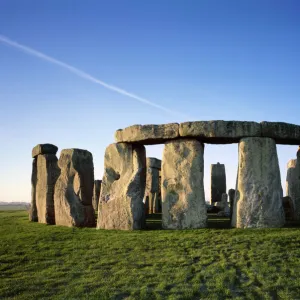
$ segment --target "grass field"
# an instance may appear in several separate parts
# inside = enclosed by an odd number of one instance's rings
[[[152,230],[160,226],[158,216],[148,222],[148,230],[131,232],[59,227],[29,222],[26,211],[1,211],[0,216],[0,298],[31,299],[43,298],[60,299],[232,299],[300,299],[300,228],[266,229],[244,230],[214,228],[180,231]],[[210,227],[229,227],[228,220],[210,218]]]

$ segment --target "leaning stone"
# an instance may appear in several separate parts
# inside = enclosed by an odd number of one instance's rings
[[[215,202],[220,202],[222,199],[222,194],[227,192],[226,191],[226,180],[225,165],[223,164],[218,163],[216,164],[211,164],[211,205]]]
[[[36,194],[37,176],[37,158],[34,158],[33,160],[32,167],[31,186],[31,202],[29,214],[29,220],[34,222],[38,222],[37,208],[36,205]]]
[[[60,172],[57,163],[57,158],[55,154],[44,154],[37,156],[37,169],[36,192],[36,205],[38,220],[39,223],[51,224],[55,224],[54,199],[54,190],[56,182]]]
[[[98,213],[98,219],[97,228],[108,229],[113,229],[130,230],[141,229],[144,227],[145,217],[143,198],[144,197],[146,176],[146,165],[145,148],[143,145],[124,143],[116,143],[108,146],[105,152],[104,169],[105,167],[101,190]]]
[[[147,156],[146,161],[147,168],[154,168],[160,170],[161,168],[161,160],[158,159],[153,157],[148,157]]]
[[[95,215],[92,202],[94,179],[93,155],[87,150],[75,149],[64,149],[61,153],[58,163],[58,165],[62,171],[56,183],[55,188],[54,200],[55,206],[55,214],[56,224],[59,225],[73,227],[71,226],[82,227],[91,227],[95,226]]]
[[[58,147],[54,145],[50,144],[37,144],[32,150],[32,157],[34,158],[38,156],[38,155],[45,154],[52,154],[56,155],[57,151],[58,151]]]
[[[282,193],[280,173],[277,154],[276,145],[274,140],[269,138],[243,138],[239,144],[239,159],[238,178],[236,196],[236,220],[232,220],[232,224],[236,224],[237,228],[250,228],[255,227],[259,228],[276,227],[282,227],[285,221],[282,203]]]
[[[273,138],[277,144],[299,145],[300,143],[300,126],[298,125],[291,124],[282,122],[269,122],[263,121],[265,122],[261,122],[262,137],[266,137]]]
[[[101,186],[101,182],[103,181],[99,180],[95,180],[94,183],[93,195],[92,204],[95,211],[96,213],[98,210],[98,206],[100,194]]]
[[[162,224],[164,229],[184,229],[201,228],[207,226],[207,216],[203,182],[203,173],[204,163],[203,158],[204,148],[203,144],[195,140],[181,139],[180,140],[172,141],[166,143],[163,151],[162,170]]]
[[[261,128],[260,124],[255,122],[239,121],[230,121],[217,120],[213,121],[205,121],[187,122],[179,124],[179,133],[181,137],[193,137],[198,138],[202,141],[206,143],[218,144],[219,143],[224,144],[233,143],[237,143],[241,138],[246,137],[257,137],[261,136]]]
[[[168,140],[177,138],[179,135],[179,124],[175,123],[169,123],[171,124],[153,125],[135,125],[128,127],[124,129],[120,129],[115,132],[115,138],[116,142],[131,142],[140,143],[144,145],[147,145],[163,143]]]

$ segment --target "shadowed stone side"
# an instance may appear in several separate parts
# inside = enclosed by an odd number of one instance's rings
[[[282,191],[279,166],[275,141],[269,138],[243,138],[239,144],[239,161],[238,176],[236,196],[236,220],[232,219],[232,225],[236,224],[236,228],[250,228],[255,227],[259,228],[270,227],[282,227],[285,222],[284,213],[282,205]]]
[[[32,168],[31,187],[31,205],[29,215],[29,220],[34,222],[38,222],[37,208],[36,205],[36,193],[37,175],[37,158],[35,158],[33,159]]]
[[[96,213],[98,210],[99,199],[100,195],[101,185],[102,180],[95,180],[94,182],[93,197],[92,204],[95,211]]]
[[[52,144],[37,144],[32,150],[32,157],[34,158],[38,156],[38,155],[45,154],[52,154],[56,155],[57,151],[58,151],[58,147]]]
[[[202,142],[211,143],[221,144],[234,143],[239,142],[240,138],[247,137],[257,137],[261,136],[261,128],[260,124],[255,122],[239,121],[231,121],[216,120],[212,121],[205,121],[187,122],[179,124],[179,131],[180,137],[193,137],[201,139]]]
[[[230,205],[230,219],[232,219],[233,210],[234,204],[235,193],[235,189],[229,189],[228,192],[229,201]]]
[[[145,216],[143,199],[145,190],[146,176],[146,164],[145,147],[142,145],[123,143],[116,143],[108,146],[105,151],[104,170],[104,174],[102,182],[101,190],[98,213],[98,219],[97,228],[108,229],[134,230],[143,228],[145,223]]]
[[[46,154],[42,155],[37,155],[37,172],[36,195],[36,204],[38,219],[39,223],[51,224],[55,224],[54,199],[54,190],[56,182],[60,172],[57,163],[57,158],[55,154]]]
[[[58,165],[62,171],[56,183],[55,188],[54,200],[55,206],[55,214],[56,224],[70,227],[74,226],[81,227],[95,227],[95,214],[92,205],[92,200],[94,180],[94,171],[92,154],[88,150],[74,149],[64,149],[61,153],[58,163]]]
[[[120,129],[115,132],[115,138],[116,142],[135,142],[140,143],[144,145],[147,145],[163,143],[167,140],[174,139],[179,137],[179,124],[175,123],[169,123],[171,124],[153,125],[135,125],[128,127],[124,129]]]
[[[223,164],[218,163],[216,164],[211,164],[211,205],[215,202],[221,202],[223,193],[226,193],[226,180],[225,165]]]
[[[166,142],[163,153],[161,177],[162,183],[162,226],[166,229],[184,229],[201,228],[207,226],[207,216],[204,191],[203,182],[203,169],[204,163],[203,159],[204,147],[201,143],[195,140],[185,140],[181,139],[179,140]]]

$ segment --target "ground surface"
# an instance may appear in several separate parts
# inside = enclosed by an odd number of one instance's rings
[[[60,227],[28,222],[27,212],[23,211],[1,211],[0,216],[0,299],[10,298],[23,299],[162,299],[300,299],[300,228],[291,228],[260,230],[212,229],[177,231],[151,230],[159,227],[159,216],[154,217],[148,224],[148,230],[132,232],[109,231]],[[228,220],[211,219],[209,223],[210,227],[229,226]]]

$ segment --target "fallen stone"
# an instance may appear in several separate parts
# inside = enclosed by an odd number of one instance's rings
[[[29,220],[33,222],[38,222],[37,208],[36,205],[36,194],[37,176],[37,158],[34,158],[33,160],[32,167],[31,186],[31,204],[29,212]]]
[[[222,201],[222,194],[227,192],[226,191],[226,180],[225,165],[223,164],[218,163],[216,164],[211,164],[211,203],[220,202]]]
[[[162,226],[166,229],[184,229],[201,228],[207,226],[207,216],[203,182],[203,170],[204,164],[203,160],[204,146],[199,141],[186,139],[179,139],[181,140],[171,141],[166,143],[163,151],[162,170]]]
[[[266,137],[273,138],[277,144],[299,145],[300,143],[300,126],[298,125],[291,124],[282,122],[269,122],[263,121],[261,123],[262,137]]]
[[[58,151],[58,147],[54,145],[50,144],[37,144],[32,150],[32,157],[34,158],[38,156],[38,155],[45,154],[52,154],[56,155],[57,151]]]
[[[239,144],[239,162],[237,186],[236,197],[236,220],[232,219],[232,224],[239,228],[250,228],[255,227],[259,228],[278,227],[282,227],[285,222],[284,213],[282,205],[282,191],[279,166],[275,141],[269,138],[243,138]]]
[[[216,144],[224,144],[237,143],[241,138],[246,137],[257,137],[261,136],[261,128],[260,124],[255,122],[239,121],[230,121],[216,120],[214,121],[205,121],[187,122],[179,124],[179,135],[182,137],[194,137],[200,139],[202,142]]]
[[[145,223],[145,211],[143,200],[145,190],[146,176],[146,165],[145,148],[143,145],[124,143],[110,144],[106,149],[105,153],[104,168],[105,168],[102,183],[101,190],[98,213],[98,219],[97,228],[108,229],[135,230],[144,228]]]
[[[140,143],[144,145],[147,145],[163,143],[168,140],[173,139],[179,137],[179,124],[175,123],[169,123],[171,124],[153,125],[135,125],[128,127],[124,129],[120,129],[115,132],[115,138],[116,142],[129,142]]]
[[[93,155],[87,150],[75,149],[64,149],[61,153],[58,163],[61,172],[55,186],[54,202],[55,206],[55,214],[56,224],[59,225],[73,227],[73,226],[80,227],[95,227],[95,215],[92,202],[94,179]]]
[[[99,180],[95,180],[94,183],[93,195],[92,204],[95,211],[96,212],[98,211],[99,197],[100,197],[101,183],[103,181]]]

